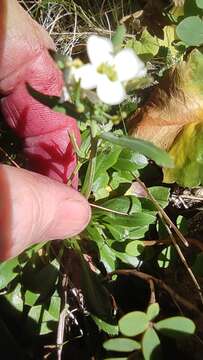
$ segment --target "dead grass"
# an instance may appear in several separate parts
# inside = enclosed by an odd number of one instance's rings
[[[44,0],[18,0],[30,14],[34,18],[41,24],[42,24],[53,38],[56,44],[58,50],[64,54],[73,55],[80,53],[84,48],[87,37],[91,34],[102,34],[108,36],[110,36],[122,19],[125,19],[132,16],[137,11],[140,9],[138,1],[124,0],[61,0],[50,1]]]

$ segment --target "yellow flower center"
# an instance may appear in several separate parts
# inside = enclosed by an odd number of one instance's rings
[[[107,64],[108,63],[103,63],[98,66],[97,71],[98,73],[107,75],[107,77],[108,77],[110,81],[114,81],[118,80],[117,74],[115,68],[115,66]]]

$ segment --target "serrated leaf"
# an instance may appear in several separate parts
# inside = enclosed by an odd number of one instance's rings
[[[144,357],[145,360],[154,360],[158,358],[157,356],[160,350],[160,341],[158,336],[153,328],[149,328],[145,333],[142,340],[142,349]]]
[[[119,331],[118,325],[113,325],[108,323],[97,317],[93,315],[91,315],[92,317],[99,329],[105,332],[109,335],[111,336],[115,336],[118,335]]]
[[[135,312],[131,312],[123,316],[119,321],[119,326],[120,332],[124,335],[129,337],[133,337],[138,335],[144,332],[147,328],[149,324],[148,318],[146,314],[144,312],[138,311],[133,311]]]
[[[186,44],[190,46],[198,46],[202,44],[203,44],[203,23],[202,19],[198,16],[189,16],[182,20],[178,25],[176,29],[176,32],[179,38]]]
[[[139,40],[129,40],[127,43],[127,47],[133,48],[135,50],[136,54],[141,55],[141,56],[144,60],[148,60],[150,59],[158,53],[159,49],[159,45],[157,37],[153,36],[145,29],[144,29]]]
[[[19,268],[17,268],[19,264],[18,258],[14,258],[0,263],[0,289],[2,289],[8,285],[18,274]]]
[[[137,350],[139,350],[141,347],[140,343],[134,340],[125,338],[117,338],[113,339],[110,339],[106,341],[103,345],[104,349],[108,351],[127,352],[131,352]]]
[[[151,143],[147,141],[136,138],[134,138],[126,136],[117,136],[111,133],[102,133],[100,136],[105,140],[120,146],[122,147],[126,147],[138,153],[142,154],[155,161],[158,165],[168,167],[172,167],[173,163],[171,159],[167,153],[163,150],[160,149]]]
[[[195,325],[193,321],[185,317],[178,316],[174,317],[173,317],[159,321],[158,323],[154,324],[155,330],[159,331],[165,335],[176,338],[178,336],[183,336],[190,335],[194,334],[195,330]]]
[[[158,303],[154,303],[152,304],[151,304],[148,306],[147,313],[146,313],[150,322],[152,320],[157,316],[158,316],[160,309],[160,308]]]

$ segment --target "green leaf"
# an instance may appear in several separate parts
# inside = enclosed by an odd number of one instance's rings
[[[87,307],[92,314],[106,322],[113,322],[112,309],[112,303],[111,299],[110,294],[107,289],[103,284],[102,280],[96,273],[92,271],[87,263],[83,258],[84,257],[80,256],[81,272],[80,276],[81,280],[81,289],[84,295],[85,300]]]
[[[158,354],[160,351],[160,341],[158,336],[153,328],[149,328],[145,333],[142,340],[142,349],[144,357],[145,360],[155,360],[158,358]]]
[[[141,241],[137,240],[133,241],[127,244],[125,251],[128,255],[135,256],[139,256],[142,252],[144,249],[144,247]]]
[[[101,133],[101,138],[105,140],[120,146],[123,147],[128,148],[136,152],[144,155],[153,160],[159,165],[167,167],[172,167],[173,163],[171,159],[167,153],[163,150],[160,149],[151,143],[147,141],[142,140],[126,136],[117,136],[111,133]]]
[[[141,212],[142,210],[140,201],[136,197],[130,196],[120,196],[122,197],[117,197],[106,201],[103,203],[102,204],[103,207],[127,214],[130,210],[131,215],[133,213]]]
[[[141,347],[140,343],[134,340],[125,338],[117,338],[113,339],[110,339],[106,341],[103,345],[104,349],[108,351],[127,352],[131,352],[137,350],[139,350]]]
[[[119,146],[110,146],[103,150],[97,157],[95,175],[95,179],[100,176],[106,171],[112,167],[117,161],[122,150]]]
[[[49,313],[44,307],[43,305],[32,306],[28,314],[29,317],[35,321],[38,325],[39,334],[42,335],[48,334],[54,330],[56,329],[57,323],[56,319],[52,317]]]
[[[18,266],[19,265],[18,258],[14,258],[1,263],[0,264],[0,289],[2,289],[8,285],[18,274],[19,269]]]
[[[41,93],[35,89],[28,83],[26,84],[28,91],[32,97],[44,105],[56,111],[63,112],[63,108],[65,110],[66,114],[71,116],[75,118],[78,118],[78,114],[79,115],[76,109],[75,105],[69,102],[68,101],[62,104],[60,104],[60,97],[47,95]]]
[[[165,269],[170,265],[173,253],[172,254],[173,249],[172,246],[167,246],[169,247],[164,248],[161,252],[158,257],[158,263],[159,267]]]
[[[99,329],[105,332],[109,335],[111,336],[115,336],[118,335],[119,332],[118,325],[114,325],[107,323],[99,318],[93,315],[91,315],[92,317]]]
[[[186,44],[190,46],[198,46],[202,44],[203,44],[203,23],[202,19],[198,16],[189,16],[181,21],[177,27],[176,32],[179,38]]]
[[[23,301],[21,289],[21,284],[17,284],[17,285],[13,291],[8,293],[5,297],[12,307],[21,312],[23,311]]]
[[[126,32],[126,27],[124,25],[120,25],[116,30],[116,31],[112,37],[112,42],[114,47],[114,51],[116,52],[120,50],[122,46],[123,42],[125,38]]]
[[[144,60],[148,60],[155,56],[158,53],[159,49],[159,45],[158,41],[156,37],[151,35],[146,29],[144,29],[139,40],[129,40],[127,43],[127,47],[133,48],[135,50],[136,54],[141,55],[141,56]]]
[[[192,187],[197,186],[203,182],[203,125],[200,121],[200,123],[193,123],[186,125],[182,131],[177,137],[175,141],[170,150],[170,155],[174,158],[175,166],[173,169],[164,169],[164,182],[170,183],[172,182],[176,182],[180,185],[186,187]]]
[[[123,316],[119,321],[119,325],[120,331],[123,335],[131,337],[137,336],[139,334],[143,333],[147,328],[149,324],[148,318],[146,314],[144,312],[138,311],[133,311],[135,312],[131,312]]]
[[[198,254],[197,255],[195,259],[195,261],[193,265],[192,270],[193,271],[195,275],[202,276],[203,276],[203,252],[202,252]]]
[[[57,261],[55,260],[51,263],[47,264],[39,268],[37,268],[35,264],[28,263],[24,270],[22,278],[22,281],[25,287],[29,290],[36,293],[43,295],[43,297],[46,297],[50,292],[53,288],[56,283],[58,276],[58,269],[59,265]]]
[[[185,317],[178,316],[174,317],[173,317],[159,321],[158,323],[154,324],[155,330],[159,331],[165,335],[176,338],[178,336],[183,336],[190,335],[194,334],[195,330],[195,325],[193,321]]]
[[[164,208],[168,205],[170,192],[170,189],[165,187],[159,186],[149,187],[148,189],[150,193],[157,201],[162,208]]]
[[[196,3],[199,8],[203,9],[203,0],[196,0]]]
[[[105,216],[104,219],[104,221],[113,225],[118,225],[128,227],[132,227],[137,228],[135,227],[140,227],[154,223],[155,219],[156,219],[154,215],[149,214],[142,212],[144,213],[135,213],[132,215],[125,216],[114,214],[110,214],[109,216]]]
[[[158,303],[154,303],[150,305],[149,306],[147,310],[147,314],[149,321],[151,321],[157,316],[158,316],[160,309],[159,305]]]
[[[27,290],[26,291],[24,297],[24,301],[25,305],[31,306],[35,305],[36,302],[39,297],[39,294],[37,294],[31,291]]]
[[[57,292],[56,292],[51,296],[51,300],[49,305],[48,312],[50,315],[51,316],[57,321],[59,320],[60,311],[61,299]]]

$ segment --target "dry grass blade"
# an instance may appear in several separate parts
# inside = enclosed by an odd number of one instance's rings
[[[156,200],[151,194],[143,182],[138,178],[137,179],[137,180],[141,186],[142,186],[146,193],[148,197],[152,202],[154,204],[158,211],[159,216],[162,221],[177,252],[182,262],[190,276],[198,292],[200,299],[203,305],[203,297],[201,288],[197,280],[187,262],[171,230],[172,229],[176,234],[181,241],[187,246],[189,246],[188,242],[186,239],[178,229],[173,223],[165,212]]]

